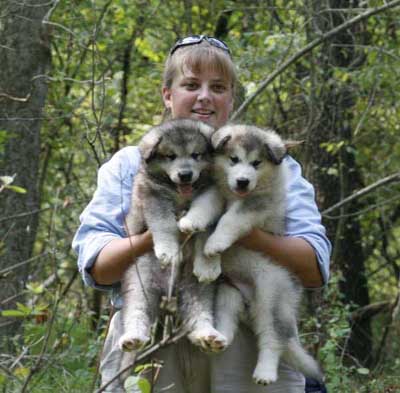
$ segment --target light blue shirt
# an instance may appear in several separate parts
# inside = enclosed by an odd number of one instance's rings
[[[130,146],[122,149],[99,169],[98,176],[97,188],[91,201],[81,214],[80,219],[81,224],[74,237],[72,246],[78,255],[78,267],[85,283],[90,286],[104,290],[117,289],[119,284],[106,286],[97,284],[91,275],[90,270],[102,248],[114,239],[127,237],[124,227],[124,219],[129,209],[132,185],[140,164],[140,154],[137,147]],[[286,219],[286,235],[303,238],[312,246],[315,251],[325,284],[329,277],[329,266],[331,250],[331,244],[327,238],[325,229],[321,223],[321,216],[316,205],[314,189],[311,184],[302,177],[300,164],[287,155],[290,172],[288,183]]]

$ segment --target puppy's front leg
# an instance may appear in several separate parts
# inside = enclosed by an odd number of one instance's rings
[[[202,193],[192,201],[189,211],[180,220],[178,225],[180,230],[185,233],[203,232],[219,218],[223,211],[224,202],[223,199],[215,186],[213,186]]]
[[[220,255],[216,255],[212,257],[207,257],[204,253],[204,246],[207,239],[208,233],[198,233],[195,238],[194,259],[193,274],[197,277],[199,282],[209,283],[217,279],[217,277],[221,274],[222,270],[221,265],[221,259]]]
[[[237,201],[232,204],[224,215],[220,219],[215,230],[206,242],[204,252],[207,257],[211,257],[221,253],[227,249],[237,241],[241,237],[248,233],[253,227],[258,225],[254,223],[260,222],[259,213],[253,210],[243,209],[242,201]]]
[[[176,220],[173,204],[166,200],[161,201],[149,196],[147,201],[147,205],[144,211],[146,222],[152,234],[155,254],[159,261],[162,267],[179,264],[182,259],[182,253],[180,249],[179,238],[179,231]]]

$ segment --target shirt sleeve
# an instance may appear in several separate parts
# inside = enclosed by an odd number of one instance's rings
[[[78,255],[78,267],[85,283],[86,284],[97,289],[108,290],[116,288],[119,284],[111,285],[100,285],[96,283],[91,275],[90,271],[99,253],[105,245],[114,239],[119,238],[126,237],[126,233],[124,227],[124,219],[129,209],[133,182],[134,177],[137,172],[140,162],[140,154],[138,148],[133,146],[124,148],[115,154],[109,161],[102,165],[98,172],[97,187],[92,199],[80,216],[80,225],[73,239],[72,246],[75,251]]]
[[[329,270],[331,250],[332,250],[331,244],[327,237],[325,228],[321,223],[321,216],[315,200],[315,194],[313,186],[302,176],[300,164],[289,156],[286,159],[289,169],[286,217],[286,235],[296,237],[303,238],[312,246],[315,251],[325,285],[329,278]]]

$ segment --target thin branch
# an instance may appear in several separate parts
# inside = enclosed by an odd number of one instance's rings
[[[6,93],[0,92],[0,97],[3,97],[13,101],[20,102],[27,102],[30,98],[31,97],[31,93],[29,93],[24,97],[18,97],[10,95]]]
[[[369,319],[383,312],[387,312],[392,311],[397,303],[397,298],[396,301],[384,301],[370,304],[360,308],[354,311],[351,315],[351,320],[355,322],[360,322],[360,320]]]
[[[44,212],[50,209],[51,209],[51,207],[47,207],[47,208],[38,209],[27,212],[20,213],[10,216],[0,218],[0,223],[4,223],[3,222],[12,220],[22,218]]]
[[[28,259],[24,261],[17,263],[4,269],[0,270],[0,278],[9,272],[18,268],[22,266],[30,263],[35,260],[50,254],[50,253],[51,252],[47,251],[46,252]]]
[[[269,77],[262,82],[256,92],[246,99],[238,109],[233,114],[231,118],[232,121],[238,118],[251,103],[255,100],[258,95],[281,74],[294,63],[318,46],[320,45],[332,37],[354,25],[372,16],[398,6],[400,5],[400,0],[396,0],[385,4],[383,6],[374,8],[355,17],[350,19],[346,22],[322,35],[322,36],[314,40],[296,53],[287,60],[281,66],[271,73]]]
[[[349,203],[371,192],[380,187],[390,183],[395,182],[400,180],[400,172],[399,172],[379,180],[376,182],[358,191],[353,194],[330,207],[322,212],[323,216],[327,214],[336,209],[340,208]]]

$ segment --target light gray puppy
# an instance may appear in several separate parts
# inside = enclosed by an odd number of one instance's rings
[[[153,235],[154,251],[138,258],[135,264],[131,265],[125,273],[122,280],[123,307],[122,311],[124,332],[119,341],[120,348],[126,351],[139,350],[150,340],[150,330],[159,313],[161,295],[167,295],[171,276],[179,271],[183,257],[179,242],[180,232],[178,228],[177,221],[191,205],[204,204],[201,198],[210,199],[206,196],[212,186],[211,167],[211,135],[214,130],[203,123],[194,120],[180,119],[167,122],[153,128],[140,140],[139,147],[142,158],[140,169],[135,178],[130,211],[126,218],[127,234],[137,234],[149,229]],[[189,260],[188,266],[184,266],[185,271],[177,283],[177,290],[182,290],[181,302],[182,320],[189,325],[196,336],[197,340],[201,339],[202,325],[207,320],[207,326],[213,321],[208,311],[212,304],[214,294],[213,287],[199,284],[192,274],[192,255],[186,255],[185,260]],[[198,222],[210,222],[215,214],[214,209],[220,210],[222,206],[216,206],[208,209]],[[204,240],[199,236],[202,243],[196,247],[200,251],[198,259],[204,258],[203,250]],[[191,301],[201,295],[204,301],[195,305]],[[212,265],[218,265],[217,258],[211,258]],[[197,325],[197,317],[202,324]],[[218,333],[213,331],[214,336],[218,337]],[[190,254],[192,247],[187,247]]]
[[[276,234],[284,234],[286,183],[288,168],[284,158],[291,143],[285,143],[275,132],[245,125],[228,125],[213,133],[212,144],[215,150],[214,171],[219,190],[219,196],[225,205],[225,209],[214,231],[206,242],[204,252],[209,258],[222,254],[222,273],[239,287],[252,288],[246,293],[251,317],[251,326],[258,340],[258,359],[253,378],[258,384],[268,384],[277,380],[279,363],[281,359],[308,376],[321,380],[321,373],[316,362],[300,345],[297,334],[297,314],[301,293],[301,286],[288,270],[272,262],[266,255],[233,245],[237,240],[254,228],[258,228]],[[232,343],[240,318],[245,312],[245,302],[241,293],[231,285],[219,284],[215,305],[215,329],[224,336],[218,338],[221,345],[213,347],[214,327],[209,325],[209,334],[204,323],[201,337],[196,343],[204,348],[222,349]],[[218,194],[209,194],[210,200],[202,206],[194,206],[180,221],[180,228],[188,232],[194,228],[198,218],[210,203],[219,207]],[[197,265],[197,276],[200,281],[212,281],[220,268],[210,268],[209,261],[205,259]],[[208,312],[214,313],[211,307]]]

